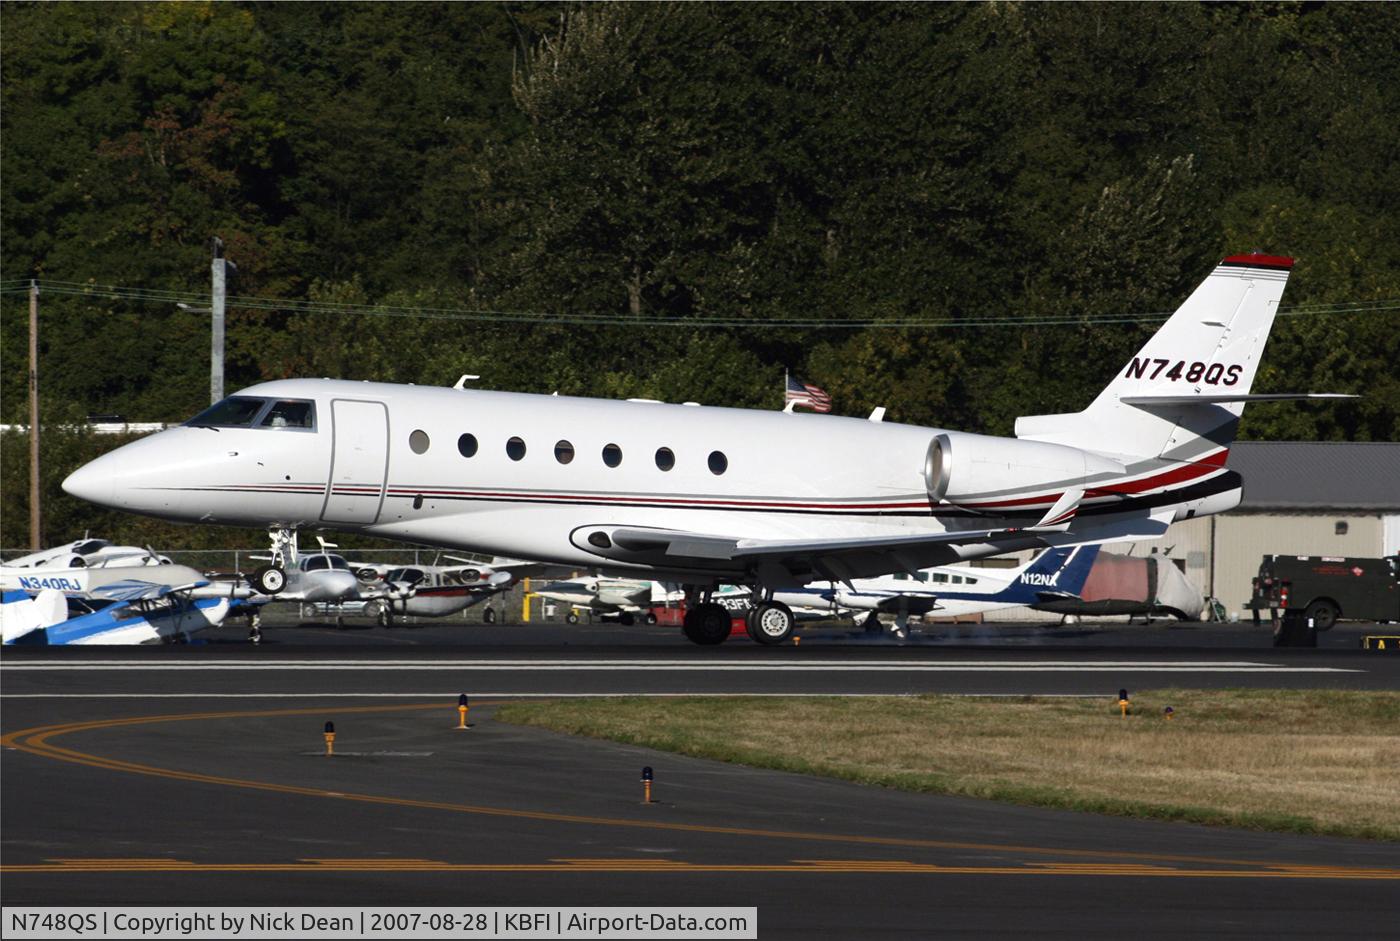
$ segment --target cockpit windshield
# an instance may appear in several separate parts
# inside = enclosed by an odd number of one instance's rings
[[[221,427],[247,427],[252,425],[253,421],[264,408],[267,400],[253,397],[233,396],[219,401],[190,420],[185,424]]]
[[[218,402],[185,423],[189,426],[202,427],[267,428],[278,429],[315,430],[315,403],[311,400],[291,400],[244,396],[231,396]]]
[[[351,570],[347,561],[342,556],[326,554],[311,555],[304,558],[302,567],[304,571],[338,570],[347,571]]]

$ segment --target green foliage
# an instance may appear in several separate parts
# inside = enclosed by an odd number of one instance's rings
[[[522,324],[229,308],[227,387],[305,373],[442,384],[473,372],[494,388],[775,407],[784,366],[828,388],[846,415],[886,405],[891,419],[1007,434],[1016,415],[1080,409],[1152,329],[1151,323],[1103,324],[1100,318],[1172,310],[1222,254],[1257,248],[1298,258],[1285,305],[1400,298],[1400,14],[1393,5],[1127,4],[249,4],[195,3],[5,4],[0,88],[0,263],[5,275],[200,293],[208,283],[209,237],[218,234],[238,267],[231,294],[347,304],[536,312],[537,322]],[[207,317],[164,304],[47,295],[41,302],[41,385],[47,414],[123,413],[136,420],[181,420],[206,401]],[[1359,391],[1352,405],[1251,407],[1241,430],[1246,437],[1394,440],[1400,433],[1400,345],[1393,312],[1281,317],[1259,376],[1258,391]],[[755,328],[628,327],[630,318],[763,320],[778,316],[841,319],[1067,317],[1073,326],[781,331]],[[8,293],[0,302],[0,418],[25,420],[25,299]],[[6,538],[27,487],[6,443]],[[561,326],[560,314],[617,317],[615,326]]]

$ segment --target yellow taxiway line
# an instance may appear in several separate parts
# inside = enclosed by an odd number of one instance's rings
[[[0,866],[2,873],[151,872],[326,872],[340,871],[637,872],[893,872],[1001,875],[1077,875],[1151,877],[1398,880],[1400,868],[1330,867],[1196,856],[1108,851],[776,830],[583,815],[359,793],[185,771],[110,758],[54,744],[52,740],[73,734],[160,723],[316,715],[325,715],[326,706],[312,708],[167,714],[65,723],[20,730],[0,736],[0,745],[42,757],[107,770],[187,782],[362,803],[549,822],[873,846],[961,850],[1086,859],[1092,862],[1038,862],[999,866],[945,866],[901,861],[857,860],[799,860],[777,865],[705,864],[663,860],[560,860],[531,864],[455,863],[424,860],[304,860],[288,863],[198,863],[160,858],[56,859],[44,863]],[[340,708],[339,715],[446,710],[441,702]],[[1164,866],[1160,863],[1198,864],[1204,867]]]

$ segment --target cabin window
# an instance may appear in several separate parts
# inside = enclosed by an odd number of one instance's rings
[[[978,579],[973,577],[967,577],[965,580],[967,584],[978,584]]]
[[[962,584],[963,580],[962,576],[955,575],[950,577],[953,584]]]
[[[716,475],[723,475],[727,469],[728,463],[726,455],[720,451],[713,451],[709,454],[708,461],[708,465],[711,472]]]
[[[618,467],[622,461],[623,454],[621,449],[618,445],[610,443],[605,446],[602,450],[602,458],[605,464],[609,467]]]
[[[916,573],[914,577],[916,581],[923,582],[928,582],[929,578],[929,573],[922,571]]]
[[[674,467],[675,459],[673,452],[669,448],[663,447],[657,450],[655,456],[656,466],[663,471],[669,471]]]
[[[409,445],[413,452],[417,454],[423,454],[428,450],[430,442],[429,437],[425,431],[419,430],[414,430],[409,437]]]
[[[560,440],[555,444],[554,453],[557,461],[561,464],[570,464],[574,458],[575,453],[574,446],[568,440]]]
[[[259,423],[261,427],[304,429],[315,429],[315,409],[314,402],[309,400],[278,400],[273,402]]]
[[[506,447],[507,454],[510,459],[514,461],[518,461],[522,460],[526,453],[526,443],[519,437],[513,437],[508,440]]]
[[[1336,521],[1334,528],[1334,535],[1347,535],[1349,530],[1349,525],[1347,521]]]
[[[478,452],[478,442],[475,436],[469,433],[464,433],[458,439],[457,446],[460,454],[466,458],[471,458]]]
[[[933,578],[933,583],[946,583],[948,580],[948,576],[944,573],[934,573]]]
[[[909,579],[909,575],[906,573],[900,572],[893,575],[894,580],[904,581]]]

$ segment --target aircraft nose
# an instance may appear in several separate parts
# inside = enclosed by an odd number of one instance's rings
[[[110,466],[103,463],[110,455],[106,455],[80,467],[65,478],[62,484],[62,489],[72,496],[104,506],[114,506],[115,477]]]
[[[180,511],[185,498],[184,488],[192,476],[181,462],[188,461],[188,447],[181,449],[180,442],[167,439],[171,432],[163,432],[119,447],[78,468],[64,480],[62,487],[69,494],[105,507],[160,516],[172,516]]]

